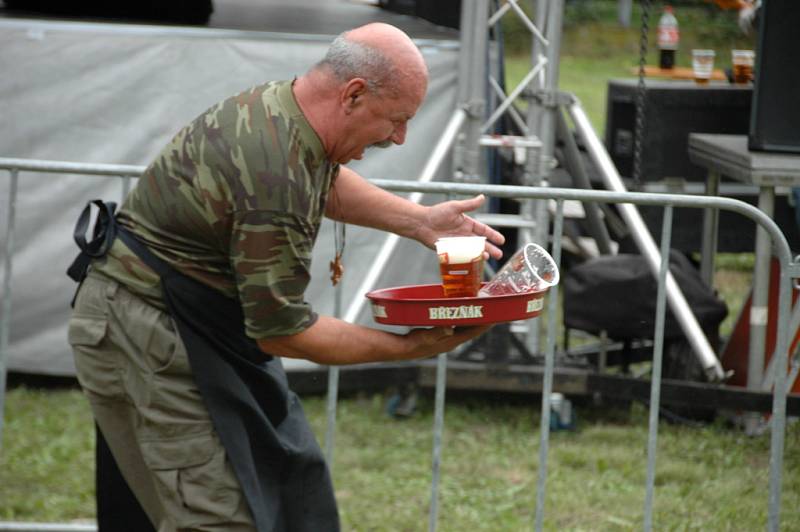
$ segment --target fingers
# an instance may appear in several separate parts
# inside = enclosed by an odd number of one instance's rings
[[[497,246],[504,244],[505,238],[501,233],[493,229],[489,226],[470,217],[465,215],[465,216],[472,224],[472,233],[478,236],[483,236],[487,238],[485,258],[492,257],[496,259],[502,258],[502,252]],[[456,202],[461,213],[470,212],[480,207],[485,202],[485,197],[482,193],[473,198],[462,200],[457,200]]]
[[[469,217],[465,216],[472,224],[472,231],[474,235],[487,237],[485,247],[484,258],[487,259],[491,257],[498,259],[502,258],[502,252],[498,246],[502,245],[505,241],[505,237],[500,233],[489,226],[473,219]]]
[[[459,345],[484,333],[492,326],[490,325],[484,325],[482,326],[456,327],[436,327],[428,329],[415,329],[410,332],[409,336],[415,338],[418,343],[412,352],[412,358],[426,357],[435,355],[439,353],[450,351]]]
[[[502,252],[499,247],[504,244],[505,238],[502,234],[489,226],[465,214],[477,209],[484,203],[486,198],[482,193],[474,197],[462,200],[454,200],[449,203],[456,212],[461,215],[461,231],[466,230],[477,236],[483,236],[487,239],[485,247],[484,258],[493,258],[498,259],[502,258]]]
[[[485,202],[485,197],[482,193],[474,197],[462,200],[453,200],[453,202],[456,206],[458,211],[461,213],[469,212],[473,211],[477,209]]]
[[[479,326],[445,327],[438,327],[434,328],[439,334],[437,339],[447,345],[444,350],[448,351],[464,342],[479,336],[483,334],[490,329],[493,325],[481,325]]]

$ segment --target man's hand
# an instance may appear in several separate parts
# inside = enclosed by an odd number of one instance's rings
[[[411,352],[413,358],[427,358],[445,352],[449,352],[461,344],[486,332],[492,326],[452,327],[436,327],[428,329],[424,328],[412,329],[406,336],[407,339],[417,345]]]
[[[437,204],[428,208],[423,221],[419,227],[416,237],[420,242],[432,249],[436,240],[443,237],[456,236],[483,236],[487,238],[485,258],[492,257],[499,260],[502,256],[502,252],[498,247],[505,242],[503,235],[485,224],[477,221],[465,214],[478,208],[483,204],[485,198],[482,194],[470,199],[449,201]]]
[[[486,332],[490,326],[416,328],[405,334],[398,334],[348,323],[328,316],[320,316],[318,320],[308,329],[293,335],[268,337],[257,340],[258,345],[265,353],[275,356],[306,359],[319,364],[337,365],[406,360],[431,357],[439,353],[450,351],[459,345]]]

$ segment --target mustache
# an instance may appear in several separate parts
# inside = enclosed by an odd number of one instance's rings
[[[393,141],[386,139],[388,140],[386,140],[369,145],[368,148],[379,148],[383,149],[388,148],[393,145]]]

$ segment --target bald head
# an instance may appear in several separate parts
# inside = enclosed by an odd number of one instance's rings
[[[372,23],[341,34],[332,43],[325,57],[317,66],[329,69],[337,81],[344,82],[354,78],[365,79],[370,90],[377,92],[387,92],[391,95],[412,88],[421,89],[424,93],[427,83],[427,68],[419,50],[409,37],[401,30],[388,24],[380,23]]]
[[[361,159],[366,149],[373,146],[385,147],[394,144],[404,144],[408,123],[416,113],[424,100],[428,77],[427,68],[421,53],[405,33],[389,24],[374,23],[343,33],[333,41],[324,59],[293,83],[292,89],[297,102],[306,118],[321,140],[330,160],[344,164],[353,159]]]

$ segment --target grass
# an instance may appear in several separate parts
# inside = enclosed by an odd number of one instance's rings
[[[0,454],[0,520],[66,521],[94,517],[93,479],[94,471],[93,442],[94,438],[92,417],[88,405],[77,390],[11,389],[7,395],[2,447]]]
[[[450,402],[446,412],[439,514],[439,531],[505,531],[530,530],[534,519],[538,461],[539,400],[462,398]],[[400,421],[385,414],[385,395],[356,395],[340,401],[333,471],[344,531],[427,531],[429,503],[433,410],[429,396],[422,395],[416,415]],[[59,522],[93,519],[93,426],[86,402],[77,390],[40,390],[16,387],[8,392],[4,446],[0,458],[0,520]],[[588,403],[576,405],[577,430],[552,433],[548,466],[545,530],[617,531],[642,528],[646,463],[647,411],[637,403],[628,409],[598,407]],[[660,424],[654,521],[657,530],[757,530],[766,524],[769,436],[747,437],[718,423],[699,428]],[[784,530],[798,530],[800,486],[800,424],[790,425],[786,441],[782,519]],[[325,398],[305,397],[304,405],[317,435],[325,434]]]
[[[491,400],[475,397],[451,402],[447,406],[440,494],[439,531],[504,531],[531,530],[534,517],[538,463],[539,400]],[[94,428],[87,403],[75,388],[35,389],[16,386],[7,393],[0,463],[0,520],[78,522],[94,519]],[[385,415],[386,396],[360,395],[340,400],[333,471],[344,531],[427,531],[430,489],[432,406],[429,397],[422,396],[417,414],[401,421]],[[546,530],[626,531],[642,528],[646,463],[647,411],[639,404],[626,408],[576,404],[577,430],[551,435],[544,520]],[[769,436],[749,437],[718,422],[701,428],[660,424],[654,523],[656,530],[698,530],[731,531],[763,529],[766,522]],[[634,8],[633,27],[625,29],[614,24],[616,1],[573,0],[567,8],[560,76],[561,88],[577,94],[601,138],[604,126],[606,84],[610,78],[629,77],[638,60],[638,2]],[[688,50],[698,45],[714,47],[721,59],[731,47],[753,47],[734,27],[734,14],[682,3],[675,9],[683,32],[678,64],[687,65]],[[800,530],[800,423],[788,427],[783,478],[782,520],[783,530]],[[721,331],[729,331],[750,281],[753,255],[723,255],[718,258],[716,283],[731,312]],[[303,401],[317,435],[324,435],[325,399],[307,396]],[[525,75],[527,59],[517,56],[508,59],[507,74],[510,82]],[[650,23],[654,26],[659,4],[655,4]],[[653,49],[648,62],[656,62]]]

